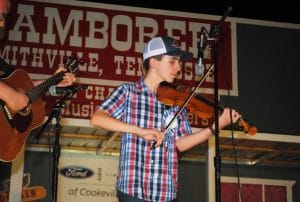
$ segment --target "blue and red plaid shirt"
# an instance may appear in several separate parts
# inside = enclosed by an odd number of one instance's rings
[[[135,134],[126,133],[122,134],[121,148],[119,162],[119,167],[117,183],[117,189],[129,195],[134,196],[149,201],[169,201],[176,198],[178,183],[178,160],[177,151],[175,143],[176,138],[187,135],[192,133],[190,125],[186,117],[186,110],[183,110],[175,122],[176,128],[169,129],[161,146],[152,150],[153,141],[147,141]],[[98,107],[108,112],[113,117],[121,120],[129,124],[135,125],[144,128],[154,128],[162,131],[167,124],[165,122],[178,111],[179,107],[169,107],[163,104],[157,99],[156,94],[150,91],[146,86],[143,77],[140,81],[133,83],[126,83],[121,85],[114,91],[115,92]]]

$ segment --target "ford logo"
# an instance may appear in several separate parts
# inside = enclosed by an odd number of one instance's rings
[[[71,178],[80,179],[91,177],[95,173],[92,170],[85,167],[75,166],[68,166],[60,169],[60,172],[63,176]]]

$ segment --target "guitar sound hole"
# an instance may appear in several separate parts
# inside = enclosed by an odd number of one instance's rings
[[[23,114],[17,113],[16,113],[13,118],[15,126],[16,129],[21,133],[27,130],[30,125],[32,121],[32,113],[27,113],[27,115],[25,116],[21,115]]]

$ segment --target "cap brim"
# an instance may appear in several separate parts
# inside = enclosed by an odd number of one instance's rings
[[[182,59],[180,60],[192,60],[193,58],[193,54],[191,52],[183,51],[178,51],[180,50],[166,53],[166,55],[177,56],[178,56]]]

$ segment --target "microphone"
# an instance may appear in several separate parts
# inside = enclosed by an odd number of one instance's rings
[[[198,63],[196,65],[195,70],[195,74],[198,76],[202,76],[204,73],[204,68],[205,70],[203,61],[204,53],[204,45],[203,47],[204,39],[204,29],[206,28],[202,27],[201,30],[200,34],[200,38],[198,50]]]
[[[75,93],[79,90],[86,89],[87,89],[87,85],[73,85],[64,87],[51,86],[49,89],[49,91],[50,95],[55,96],[57,96],[61,94],[70,93],[74,94]]]

